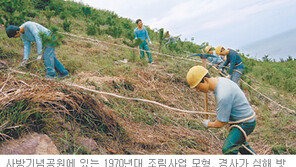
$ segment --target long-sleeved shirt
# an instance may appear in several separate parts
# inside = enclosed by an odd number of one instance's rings
[[[21,27],[24,27],[25,33],[22,33],[21,36],[22,39],[24,44],[24,54],[23,59],[26,60],[29,58],[30,51],[31,47],[31,42],[36,42],[37,46],[37,54],[40,55],[42,54],[42,40],[39,35],[40,32],[43,33],[47,34],[45,35],[50,35],[50,30],[39,24],[31,21],[28,21],[21,25]]]
[[[222,62],[223,62],[222,58],[214,53],[214,54],[212,55],[216,57],[207,57],[207,58],[210,62],[214,64],[218,64]]]
[[[244,63],[243,65],[242,60],[241,58],[237,52],[231,49],[229,49],[229,54],[227,55],[227,59],[223,65],[225,68],[230,62],[229,74],[232,75],[234,69],[238,69],[238,68],[242,69],[240,68],[244,69]]]
[[[149,37],[148,32],[144,26],[143,26],[141,30],[140,31],[137,27],[134,29],[135,39],[139,38],[143,40],[149,39],[148,40],[148,42],[150,42],[150,38]]]
[[[221,57],[216,55],[217,54],[210,55],[212,54],[205,53],[201,53],[203,54],[197,54],[189,56],[189,57],[198,56],[202,58],[203,59],[208,59],[211,63],[216,64],[222,63],[223,61]]]

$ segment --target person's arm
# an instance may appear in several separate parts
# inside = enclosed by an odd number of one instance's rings
[[[230,57],[231,56],[227,55],[227,58],[223,65],[223,69],[222,67],[223,70],[230,62]]]
[[[27,39],[22,36],[22,38],[24,45],[24,49],[23,60],[28,60],[29,58],[30,51],[31,47],[31,42],[27,40]]]
[[[147,29],[145,27],[145,33],[146,37],[148,40],[148,42],[151,42],[149,37]]]
[[[40,32],[36,26],[35,24],[29,24],[27,25],[29,30],[32,34],[34,37],[36,41],[37,47],[37,53],[38,55],[42,55],[42,39],[40,37],[39,32]]]
[[[208,120],[203,120],[203,124],[205,127],[218,128],[222,127],[229,122],[230,115],[232,107],[232,98],[229,96],[226,96],[218,98],[219,100],[217,102],[217,120],[213,122],[211,122]]]
[[[230,55],[230,64],[229,75],[232,75],[235,65],[236,60],[236,56],[232,55],[231,57]]]
[[[135,37],[134,39],[135,39],[139,38],[137,37],[136,28],[133,33],[134,33]]]

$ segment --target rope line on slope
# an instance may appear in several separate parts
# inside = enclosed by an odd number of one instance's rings
[[[173,56],[171,55],[161,53],[154,51],[148,51],[140,49],[134,48],[124,45],[117,44],[104,41],[99,40],[97,39],[89,38],[72,34],[68,33],[60,32],[62,34],[78,38],[90,41],[99,43],[103,43],[115,46],[122,47],[134,50],[139,50],[152,53],[159,55],[161,55],[169,57],[173,59],[175,59],[191,61],[202,63],[203,62],[198,60],[186,58]],[[283,109],[284,109],[290,113],[296,113],[296,111],[282,105],[272,99],[260,92],[244,81],[245,80],[240,79],[241,81],[257,93],[268,100],[275,104]],[[215,70],[219,71],[218,69],[214,68]],[[209,64],[208,62],[207,64]]]

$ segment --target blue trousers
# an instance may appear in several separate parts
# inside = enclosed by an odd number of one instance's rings
[[[149,62],[149,63],[153,62],[152,55],[149,48],[148,43],[145,41],[143,42],[142,43],[139,47],[139,49],[148,51],[150,52],[146,52]],[[140,51],[140,58],[143,59],[145,58],[145,54],[144,51]]]
[[[229,134],[224,143],[222,150],[223,154],[238,154],[239,151],[242,154],[253,154],[242,146],[243,143],[248,149],[255,153],[255,151],[251,149],[251,148],[248,142],[245,142],[246,140],[242,132],[238,128],[234,127],[235,128],[232,128]],[[254,128],[255,130],[256,121],[249,123],[242,123],[238,124],[246,133],[248,135],[253,132]]]
[[[230,78],[230,80],[232,80],[234,82],[239,85],[238,82],[240,79],[244,70],[243,68],[238,68],[234,70],[233,71],[233,72]]]
[[[55,76],[57,75],[56,71],[57,72],[62,76],[69,74],[69,73],[64,67],[61,63],[56,57],[55,52],[55,48],[53,47],[46,47],[43,54],[43,58],[46,72],[47,75],[51,76]]]

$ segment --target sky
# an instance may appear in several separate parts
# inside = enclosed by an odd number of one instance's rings
[[[296,28],[296,0],[207,0],[107,0],[74,0],[98,9],[105,9],[113,11],[122,17],[126,17],[134,20],[141,18],[144,24],[153,29],[158,29],[163,28],[169,31],[171,35],[175,36],[180,35],[182,39],[190,40],[194,36],[194,42],[200,44],[203,42],[207,42],[214,47],[220,45],[231,48],[238,49],[253,43]]]

